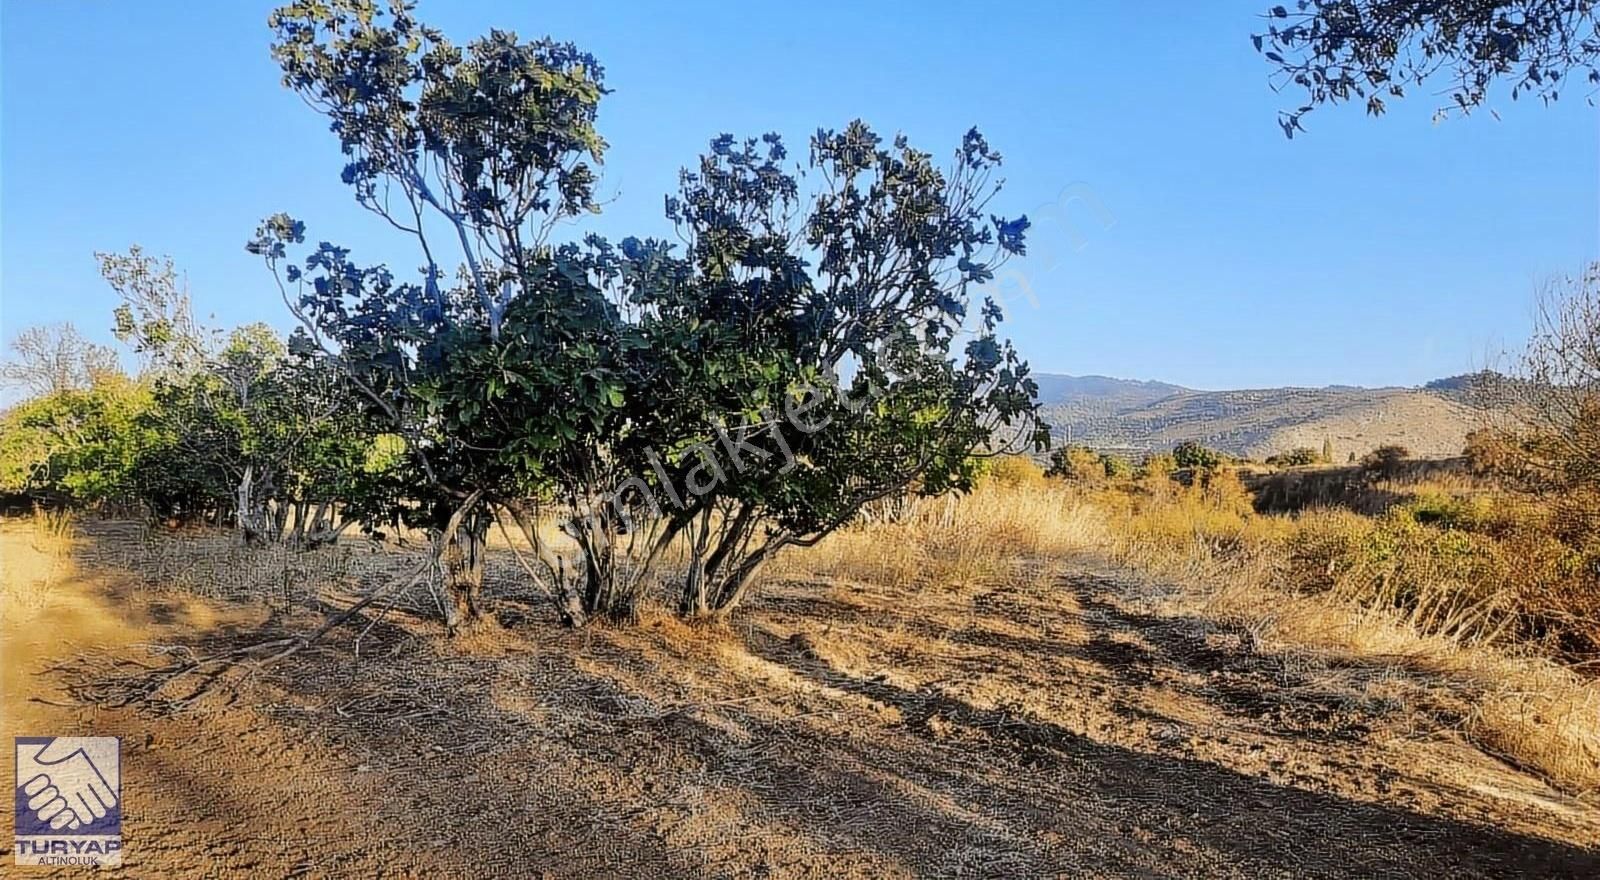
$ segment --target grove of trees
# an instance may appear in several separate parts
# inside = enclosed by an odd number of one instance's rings
[[[263,325],[222,332],[196,323],[176,271],[138,251],[101,257],[102,273],[121,298],[115,329],[142,359],[141,377],[89,379],[86,365],[5,416],[5,490],[51,492],[72,503],[137,506],[156,516],[207,518],[233,526],[245,540],[321,541],[354,524],[376,534],[403,527],[427,533],[451,629],[480,614],[485,543],[492,528],[520,532],[519,566],[569,624],[633,616],[669,548],[687,561],[670,575],[679,611],[690,618],[726,616],[778,551],[815,544],[879,498],[967,489],[983,455],[1049,445],[1027,365],[998,333],[1002,310],[980,292],[1007,258],[1023,254],[1027,220],[993,212],[1001,156],[973,129],[946,162],[857,121],[837,130],[819,129],[796,160],[778,135],[716,137],[665,203],[677,240],[627,237],[616,243],[581,230],[582,218],[601,210],[594,193],[606,143],[595,126],[605,78],[598,60],[570,44],[496,31],[462,45],[416,19],[408,2],[305,0],[274,12],[272,53],[287,86],[328,119],[347,163],[341,176],[357,201],[414,249],[416,274],[365,263],[329,240],[308,244],[306,223],[282,213],[266,218],[247,247],[262,259],[297,326],[287,340]],[[565,536],[557,542],[538,526],[554,520]]]

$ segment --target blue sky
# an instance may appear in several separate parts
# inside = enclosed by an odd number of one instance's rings
[[[1488,354],[1524,337],[1537,283],[1600,256],[1600,138],[1595,109],[1576,91],[1549,108],[1494,95],[1499,121],[1486,112],[1433,125],[1436,100],[1422,90],[1374,120],[1355,107],[1318,109],[1294,142],[1282,138],[1274,111],[1300,102],[1269,90],[1266,66],[1249,45],[1262,2],[1163,4],[1015,3],[989,9],[957,3],[662,4],[501,4],[423,0],[418,13],[461,43],[491,27],[576,41],[603,61],[611,89],[599,121],[610,144],[602,188],[614,201],[593,226],[606,234],[666,234],[661,199],[713,134],[780,131],[798,152],[810,132],[861,118],[943,155],[975,123],[1007,158],[1002,213],[1030,213],[1037,222],[1023,271],[1032,299],[1011,292],[1011,334],[1037,370],[1162,379],[1204,388],[1339,384],[1411,384],[1481,366]],[[289,326],[269,278],[242,246],[261,217],[283,209],[308,222],[309,235],[354,247],[358,258],[410,267],[417,259],[339,183],[340,154],[323,121],[283,88],[267,52],[269,3],[4,2],[0,15],[0,250],[4,338],[36,323],[70,319],[91,336],[108,340],[113,295],[98,278],[92,253],[139,243],[184,268],[200,311],[227,325],[258,320]]]

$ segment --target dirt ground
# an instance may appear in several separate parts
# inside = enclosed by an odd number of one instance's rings
[[[139,877],[1277,877],[1600,877],[1600,806],[1568,797],[1468,745],[1454,730],[1471,707],[1420,669],[1316,655],[1262,652],[1251,634],[1204,619],[1164,615],[1161,589],[1085,560],[1034,587],[911,593],[880,585],[774,583],[726,629],[692,629],[664,614],[640,625],[568,631],[519,587],[510,559],[491,560],[492,620],[453,640],[419,615],[374,605],[323,641],[239,683],[230,677],[184,712],[157,702],[119,708],[79,702],[114,697],[135,661],[155,665],[314,629],[328,612],[408,565],[398,554],[348,550],[322,588],[313,572],[284,568],[280,588],[220,589],[201,578],[127,573],[126,543],[145,539],[115,526],[86,527],[71,555],[55,558],[16,525],[0,529],[7,588],[3,634],[4,735],[121,735],[126,863],[105,875]]]

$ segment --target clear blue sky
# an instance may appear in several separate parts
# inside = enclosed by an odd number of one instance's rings
[[[460,43],[492,27],[573,40],[600,58],[614,92],[602,106],[601,129],[610,142],[603,188],[616,199],[597,224],[605,234],[665,234],[660,200],[712,134],[783,132],[797,151],[818,125],[837,127],[857,116],[943,154],[975,123],[1008,158],[1002,210],[1036,217],[1026,272],[1036,306],[1015,295],[1011,333],[1038,370],[1163,379],[1206,388],[1301,384],[1413,384],[1478,366],[1490,350],[1521,340],[1538,281],[1600,256],[1600,148],[1595,109],[1576,91],[1549,108],[1494,96],[1499,122],[1486,112],[1433,125],[1434,98],[1419,93],[1372,120],[1355,107],[1318,110],[1307,119],[1309,133],[1287,142],[1275,125],[1275,111],[1298,101],[1269,91],[1266,66],[1249,45],[1264,2],[1145,4],[814,3],[783,9],[752,4],[504,4],[423,0],[418,13]],[[34,323],[71,319],[93,337],[108,339],[113,296],[98,278],[92,253],[139,243],[185,268],[200,310],[229,325],[258,319],[288,326],[268,276],[242,246],[262,216],[283,209],[309,222],[309,235],[355,247],[358,257],[408,267],[417,261],[379,221],[357,208],[337,178],[342,158],[323,121],[283,88],[267,52],[269,3],[4,2],[0,23],[3,93],[0,193],[4,338]]]

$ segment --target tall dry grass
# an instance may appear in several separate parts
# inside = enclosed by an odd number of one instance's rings
[[[1291,515],[1257,515],[1238,480],[1223,475],[1202,487],[1103,486],[1083,492],[1081,502],[1104,511],[1109,553],[1129,567],[1193,585],[1186,601],[1196,610],[1251,627],[1271,644],[1314,648],[1386,663],[1397,662],[1448,675],[1471,697],[1475,708],[1462,723],[1464,733],[1486,750],[1536,772],[1571,792],[1600,795],[1600,683],[1565,653],[1539,598],[1552,582],[1571,577],[1569,553],[1539,540],[1539,527],[1527,528],[1528,518],[1542,515],[1511,499],[1496,499],[1464,486],[1437,481],[1398,487],[1411,496],[1378,517],[1325,507]]]
[[[1345,510],[1318,509],[1295,516],[1256,514],[1250,492],[1227,470],[1183,486],[1160,474],[1141,480],[1069,482],[1044,478],[1038,469],[1013,463],[997,469],[972,493],[913,504],[892,520],[859,525],[831,536],[814,549],[787,554],[774,566],[775,577],[819,578],[916,590],[1018,587],[1046,590],[1070,557],[1083,553],[1106,556],[1155,578],[1189,586],[1173,599],[1175,613],[1200,613],[1249,627],[1270,645],[1413,667],[1441,675],[1473,704],[1461,731],[1481,748],[1542,775],[1569,792],[1600,794],[1600,682],[1558,661],[1549,648],[1527,641],[1526,610],[1503,577],[1513,560],[1489,538],[1438,526],[1438,518],[1483,516],[1490,508],[1478,501],[1445,503],[1424,493],[1408,507],[1377,518]]]
[[[830,535],[815,548],[783,555],[771,570],[773,577],[816,578],[916,589],[992,588],[1008,584],[1037,585],[1055,576],[1051,560],[1104,545],[1106,538],[1102,512],[1082,503],[1058,482],[1046,480],[1035,465],[1031,471],[1014,465],[984,481],[972,493],[916,502],[893,521],[865,523]]]
[[[8,554],[0,563],[0,584],[4,584],[4,603],[9,609],[31,614],[48,605],[52,595],[72,566],[72,553],[75,543],[75,522],[70,512],[37,508],[25,524],[28,534],[28,554]]]

